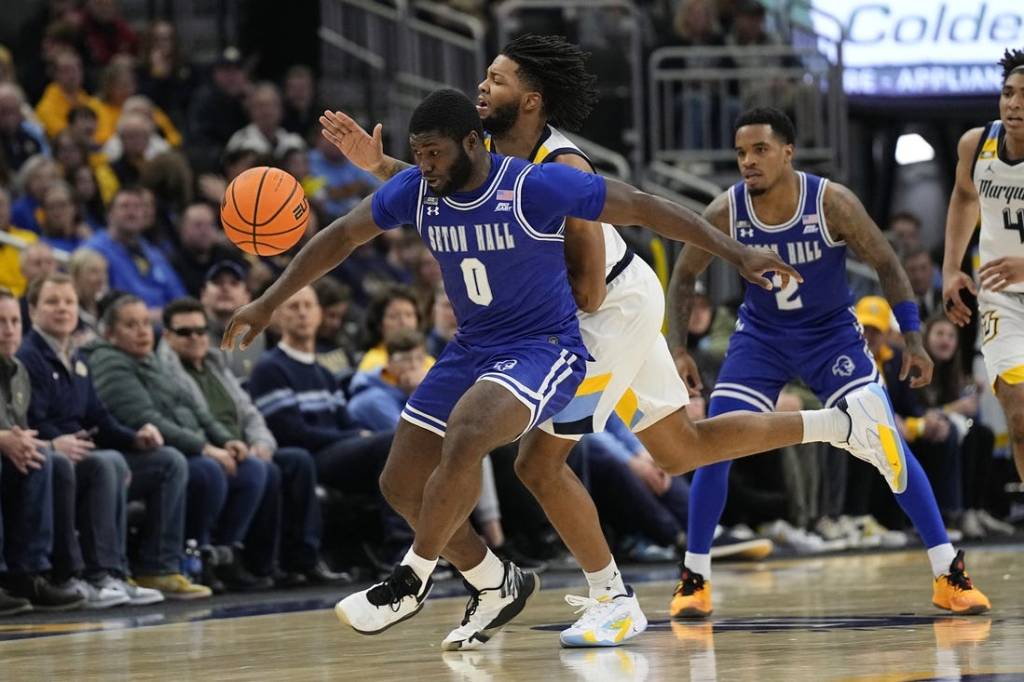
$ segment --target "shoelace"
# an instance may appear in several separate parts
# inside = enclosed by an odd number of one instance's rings
[[[681,567],[682,572],[674,593],[677,594],[681,593],[684,596],[690,596],[698,590],[703,588],[704,582],[703,576],[690,572],[686,567]]]
[[[574,613],[584,613],[574,625],[582,629],[587,629],[601,621],[605,612],[609,610],[613,605],[613,599],[602,601],[588,596],[566,595],[564,600],[569,606],[578,607]]]
[[[415,577],[410,569],[407,574],[397,570],[387,577],[384,581],[370,589],[367,594],[367,600],[377,607],[387,605],[395,612],[399,610],[402,599],[406,597],[415,595],[415,587],[408,578],[410,574]]]
[[[470,593],[470,597],[467,603],[461,625],[466,626],[471,618],[476,612],[479,606],[481,593],[482,592],[477,590],[467,582],[463,581],[467,589]]]

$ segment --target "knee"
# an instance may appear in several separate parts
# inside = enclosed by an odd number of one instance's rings
[[[55,486],[74,486],[75,482],[75,469],[74,465],[67,457],[60,453],[52,450],[49,458],[52,468],[53,481]]]
[[[387,503],[396,511],[407,519],[414,519],[418,516],[422,491],[415,492],[408,490],[406,486],[401,485],[399,478],[390,474],[389,470],[386,466],[379,479],[380,490]]]
[[[237,471],[236,475],[240,483],[247,487],[258,489],[262,489],[266,484],[269,474],[270,463],[255,457],[249,457],[237,464]]]
[[[446,432],[442,446],[441,466],[447,465],[459,467],[479,464],[493,445],[493,436],[482,423],[471,423],[454,426],[450,426]]]
[[[514,464],[515,473],[521,482],[535,495],[541,495],[559,474],[564,462],[556,459],[530,455],[528,451],[519,454]]]
[[[180,451],[173,447],[167,446],[162,446],[150,452],[131,456],[154,458],[163,468],[165,479],[173,485],[183,486],[188,482],[190,472],[188,460]]]
[[[265,490],[275,490],[280,489],[281,485],[282,473],[281,469],[275,462],[269,461],[264,461],[265,477]]]

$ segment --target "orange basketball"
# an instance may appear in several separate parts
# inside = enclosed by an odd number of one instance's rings
[[[237,176],[228,186],[222,201],[220,213],[223,229],[231,241],[242,250],[254,255],[269,256],[281,253],[292,247],[305,233],[309,215],[309,205],[301,185],[292,175],[278,168],[262,166],[249,169]]]

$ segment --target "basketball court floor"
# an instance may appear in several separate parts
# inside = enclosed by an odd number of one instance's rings
[[[408,681],[567,680],[572,681],[767,680],[1024,680],[1024,545],[1007,545],[968,549],[968,570],[993,601],[994,611],[981,617],[951,617],[930,606],[930,577],[924,553],[912,551],[717,566],[714,576],[715,616],[706,623],[669,622],[666,608],[672,588],[672,566],[624,572],[634,583],[652,625],[646,633],[617,649],[560,649],[556,632],[575,617],[563,600],[565,592],[586,593],[578,573],[544,574],[544,588],[521,617],[479,652],[442,653],[438,643],[462,616],[466,596],[454,580],[439,585],[419,616],[376,637],[360,637],[338,624],[331,607],[339,595],[309,590],[248,597],[248,603],[231,604],[224,597],[210,603],[98,613],[38,616],[0,620],[0,680],[401,680]]]

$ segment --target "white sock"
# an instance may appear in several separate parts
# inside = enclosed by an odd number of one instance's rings
[[[847,440],[850,430],[850,419],[843,411],[834,407],[818,410],[804,410],[800,412],[803,423],[803,443],[816,442],[843,442]]]
[[[949,573],[950,566],[956,556],[956,551],[951,543],[945,543],[929,548],[927,552],[932,569],[934,577],[938,577]]]
[[[711,559],[710,554],[699,554],[686,551],[684,558],[684,565],[693,573],[700,574],[707,582],[711,577]]]
[[[589,586],[589,597],[596,599],[607,594],[614,596],[626,593],[626,589],[614,558],[612,558],[606,567],[596,572],[589,572],[583,571]]]
[[[437,563],[437,559],[431,560],[418,556],[411,547],[400,563],[411,567],[420,580],[425,584],[435,568]]]
[[[489,589],[501,585],[504,578],[504,563],[488,548],[484,558],[475,568],[462,572],[464,579],[477,590]]]

